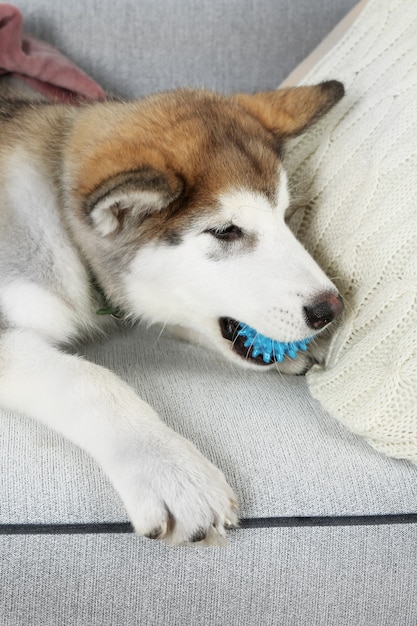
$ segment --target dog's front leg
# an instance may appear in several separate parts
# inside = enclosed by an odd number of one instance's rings
[[[0,341],[0,403],[3,407],[22,412],[39,420],[89,452],[103,468],[121,497],[136,531],[149,537],[164,539],[173,545],[203,540],[207,543],[217,543],[224,537],[226,528],[237,523],[235,498],[222,473],[215,467],[188,441],[164,425],[150,406],[140,399],[126,384],[110,371],[77,357],[60,351],[38,335],[29,331],[9,331],[2,335]]]

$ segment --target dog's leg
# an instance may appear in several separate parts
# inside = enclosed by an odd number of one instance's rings
[[[6,408],[22,412],[39,420],[90,453],[103,468],[121,497],[136,531],[148,537],[166,539],[171,545],[203,540],[207,543],[220,543],[227,527],[237,524],[235,498],[222,473],[216,468],[189,442],[164,425],[153,410],[112,372],[78,357],[62,352],[32,331],[13,331],[0,335],[0,404]]]

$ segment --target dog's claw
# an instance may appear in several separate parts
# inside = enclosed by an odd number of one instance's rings
[[[224,526],[226,530],[230,530],[231,529],[236,528],[236,524],[230,520],[228,519],[226,519],[224,523]]]
[[[207,533],[205,529],[200,529],[189,539],[190,543],[196,543],[202,541],[206,538]]]
[[[159,528],[154,530],[149,533],[145,534],[144,537],[148,539],[155,540],[161,539],[164,533],[163,532],[161,528]]]
[[[143,536],[149,539],[158,540],[165,539],[171,531],[174,526],[175,522],[173,519],[172,515],[167,508],[168,514],[168,519],[162,522],[160,526],[154,529],[148,533]]]

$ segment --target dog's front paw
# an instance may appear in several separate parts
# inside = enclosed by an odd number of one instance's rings
[[[117,464],[113,466],[110,476],[124,503],[135,530],[139,534],[152,539],[161,539],[172,545],[178,545],[197,542],[207,545],[224,545],[227,528],[234,528],[238,524],[236,497],[226,481],[221,471],[208,461],[190,442],[170,431],[170,437],[144,445],[142,441],[134,450],[130,443],[119,457]]]

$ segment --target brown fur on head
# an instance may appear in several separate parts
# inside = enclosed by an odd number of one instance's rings
[[[238,103],[261,122],[265,127],[279,138],[287,138],[296,136],[303,132],[313,123],[322,116],[344,96],[344,85],[338,81],[332,80],[313,86],[309,86],[288,88],[270,92],[263,92],[252,95],[244,94],[237,94],[234,98]]]
[[[343,85],[335,80],[314,86],[292,88],[250,95],[239,94],[229,97],[206,91],[185,89],[154,95],[138,102],[125,104],[110,102],[86,108],[79,118],[71,137],[68,164],[71,175],[71,184],[81,214],[88,220],[98,201],[107,200],[102,206],[114,215],[113,226],[107,233],[118,232],[128,214],[149,217],[176,203],[181,205],[181,211],[192,208],[207,209],[222,190],[245,181],[250,187],[273,198],[276,187],[276,173],[283,142],[290,137],[298,135],[330,109],[344,95]],[[131,201],[121,202],[119,192],[124,192],[123,180],[128,184]],[[141,207],[140,196],[142,191],[144,201]]]

